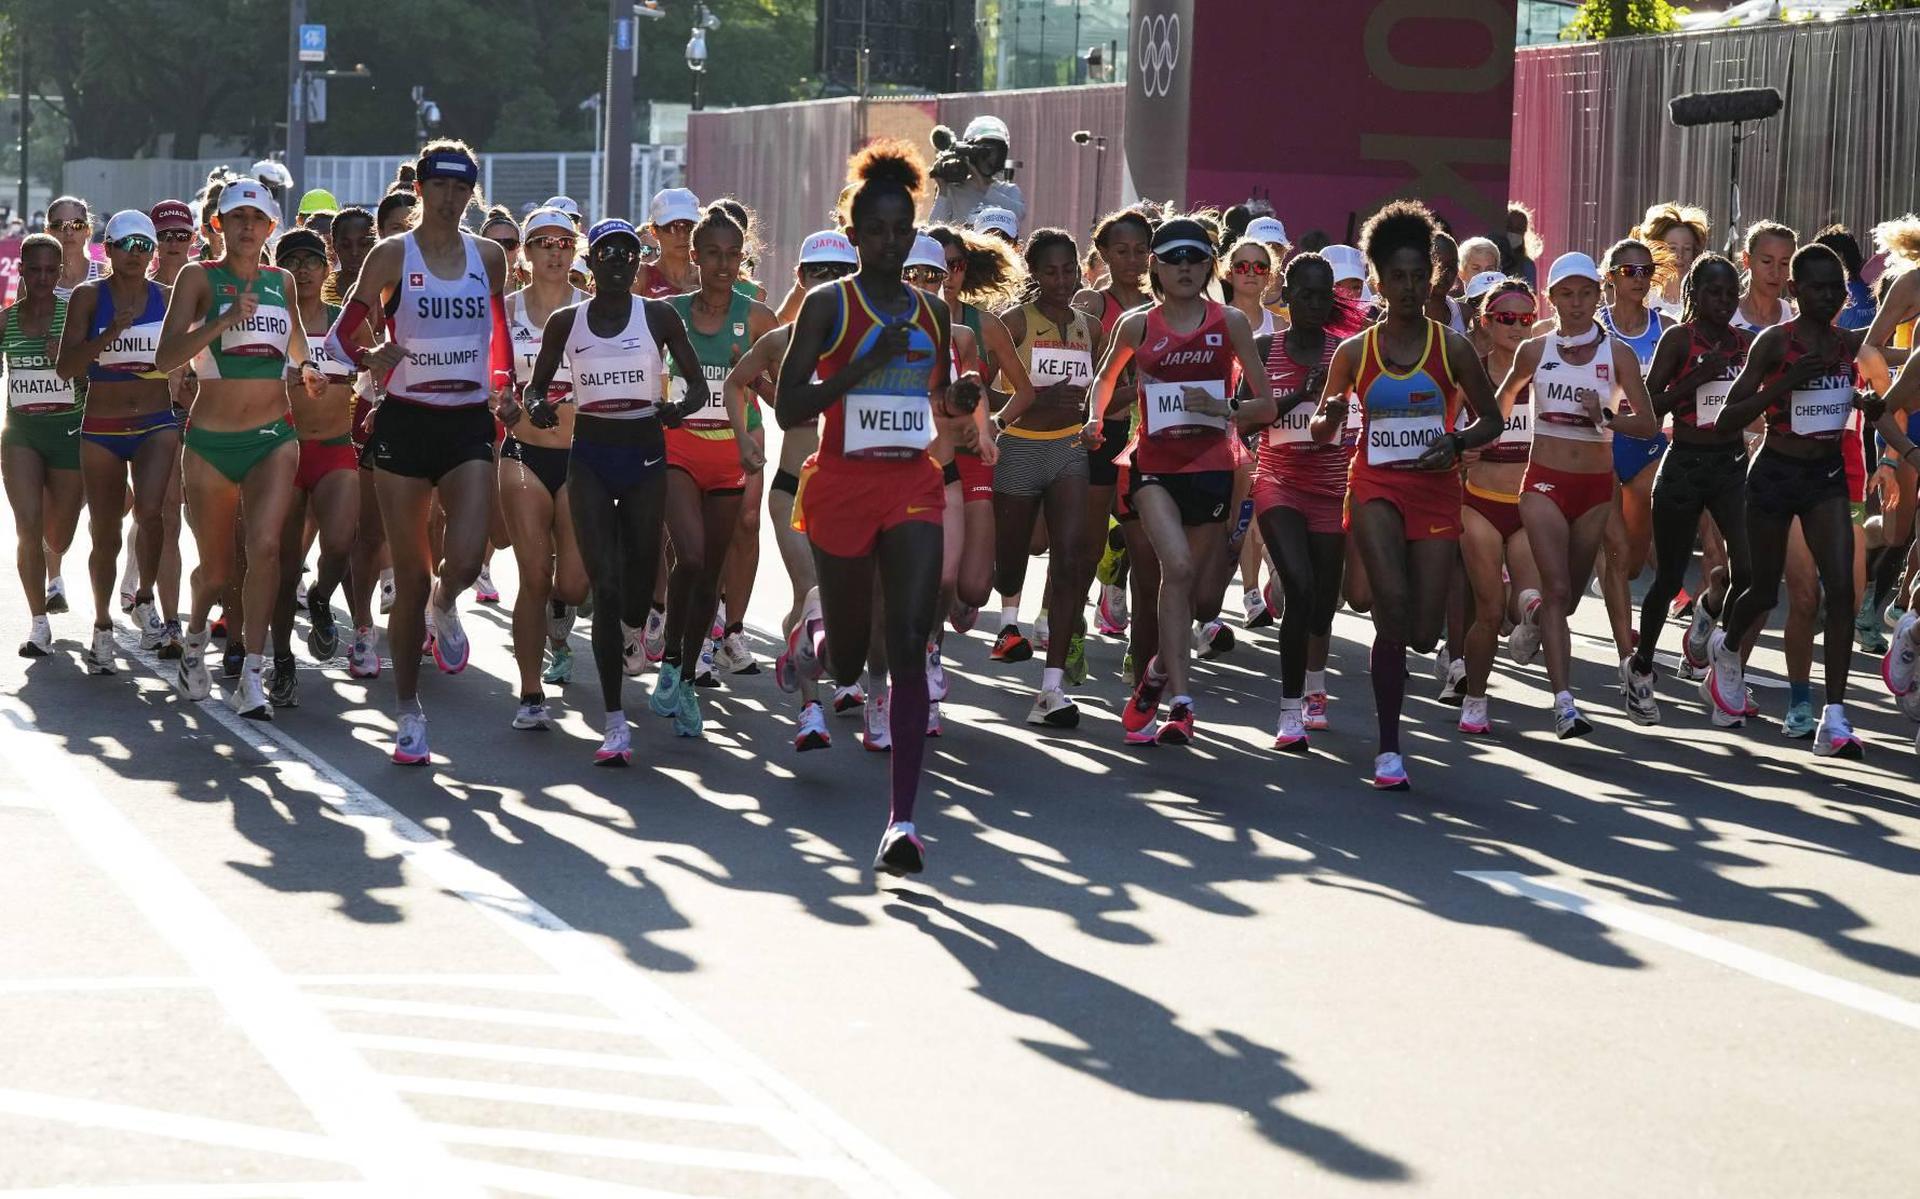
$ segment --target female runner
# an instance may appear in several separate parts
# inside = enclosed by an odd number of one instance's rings
[[[1651,493],[1657,466],[1668,442],[1663,431],[1650,438],[1638,438],[1615,429],[1612,439],[1613,464],[1619,482],[1606,530],[1605,551],[1600,570],[1602,592],[1619,659],[1632,655],[1634,636],[1630,587],[1644,568],[1651,544]],[[1649,296],[1666,282],[1665,255],[1648,242],[1628,238],[1609,248],[1602,264],[1612,298],[1597,313],[1604,332],[1633,351],[1644,380],[1660,338],[1673,321],[1649,303]]]

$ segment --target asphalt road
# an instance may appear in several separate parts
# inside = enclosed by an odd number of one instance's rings
[[[1271,752],[1278,658],[1264,632],[1199,672],[1203,737],[1194,749],[1127,750],[1119,742],[1119,644],[1097,643],[1079,731],[1041,734],[1023,723],[1039,667],[990,664],[987,631],[948,640],[953,692],[920,811],[931,867],[921,879],[876,885],[867,867],[884,820],[886,767],[840,718],[831,751],[794,755],[790,705],[765,672],[709,696],[707,739],[688,743],[643,713],[632,771],[594,770],[597,695],[572,687],[558,732],[515,733],[505,612],[466,605],[476,648],[465,675],[425,679],[435,758],[426,770],[390,764],[392,688],[303,662],[301,706],[265,727],[180,699],[146,661],[107,679],[81,673],[82,614],[56,618],[57,656],[0,662],[0,1194],[86,1196],[584,1195],[1904,1195],[1919,1174],[1920,821],[1911,733],[1863,661],[1852,708],[1869,747],[1864,763],[1823,762],[1777,733],[1785,691],[1761,687],[1769,718],[1733,735],[1711,730],[1692,691],[1663,677],[1664,727],[1635,729],[1615,705],[1597,600],[1579,613],[1580,689],[1596,735],[1568,745],[1552,739],[1539,670],[1497,669],[1492,738],[1463,741],[1417,662],[1406,744],[1415,791],[1374,794],[1364,620],[1341,615],[1332,680],[1334,727],[1304,760]],[[788,592],[768,545],[752,623],[771,628]],[[27,620],[9,581],[0,641],[21,641]],[[1755,673],[1779,678],[1778,639],[1768,636]],[[67,578],[83,594],[84,530]],[[511,598],[510,554],[494,573]]]

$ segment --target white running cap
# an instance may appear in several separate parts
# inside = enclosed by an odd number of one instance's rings
[[[1342,244],[1331,244],[1319,251],[1332,267],[1335,284],[1350,281],[1365,281],[1367,274],[1363,255],[1357,248]]]
[[[1474,300],[1485,294],[1507,277],[1497,269],[1477,273],[1464,286],[1464,297],[1469,300]]]
[[[522,226],[523,234],[530,238],[537,229],[557,229],[571,236],[577,236],[578,231],[571,214],[556,206],[547,205],[536,209],[527,216]]]
[[[1548,291],[1569,278],[1583,278],[1591,280],[1597,285],[1603,282],[1601,273],[1591,257],[1584,252],[1572,251],[1561,255],[1555,259],[1550,268],[1547,284]]]
[[[1002,119],[989,115],[982,115],[974,118],[967,124],[962,135],[962,141],[995,140],[1010,146],[1010,135],[1008,127]]]
[[[1019,237],[1018,219],[1010,210],[998,207],[985,207],[976,211],[968,222],[971,227],[980,231],[992,230],[1000,233],[1010,240],[1017,241]]]
[[[556,195],[546,200],[539,208],[557,210],[573,219],[577,219],[582,215],[579,206],[572,198],[564,195]]]
[[[833,264],[858,265],[858,254],[848,238],[838,231],[829,229],[817,232],[807,237],[800,252],[799,261],[802,265],[829,263]],[[945,263],[943,258],[940,264],[944,270]]]
[[[1263,216],[1254,219],[1248,225],[1243,236],[1248,239],[1267,244],[1291,245],[1285,226],[1277,217]]]
[[[701,218],[702,213],[699,198],[691,191],[684,188],[669,188],[656,193],[651,202],[649,220],[655,227],[663,227],[682,220],[697,223]]]
[[[948,270],[944,246],[931,236],[922,233],[917,235],[913,248],[903,263],[903,268],[930,267],[937,269],[944,274]]]
[[[134,208],[115,213],[106,226],[104,241],[109,247],[130,236],[140,236],[157,244],[157,236],[154,224],[146,214]]]
[[[217,210],[219,214],[225,214],[243,207],[251,207],[257,209],[277,224],[280,220],[280,210],[271,193],[264,185],[256,181],[243,179],[227,183],[222,191]]]

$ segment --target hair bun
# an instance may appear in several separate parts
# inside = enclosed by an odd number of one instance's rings
[[[895,139],[883,139],[870,144],[853,158],[849,171],[849,182],[902,187],[917,198],[925,185],[926,173],[916,149],[909,143]]]

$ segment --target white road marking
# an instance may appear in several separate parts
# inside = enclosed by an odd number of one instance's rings
[[[1535,878],[1513,872],[1460,871],[1461,876],[1478,881],[1505,895],[1533,900],[1666,945],[1747,974],[1774,983],[1912,1028],[1920,1030],[1920,1004],[1847,980],[1816,971],[1709,934],[1620,905],[1591,898],[1562,886],[1548,886]]]
[[[39,733],[24,705],[9,697],[0,699],[0,746],[9,762],[33,762],[33,785],[44,795],[59,799],[47,809],[64,824],[75,846],[87,854],[105,877],[115,880],[154,930],[196,974],[209,979],[213,996],[346,1154],[346,1159],[371,1182],[393,1194],[428,1193],[443,1185],[452,1155],[423,1137],[421,1120],[372,1071],[260,948],[114,805],[105,799],[59,739]]]
[[[301,987],[440,987],[467,989],[491,989],[540,994],[579,994],[579,988],[568,980],[542,975],[427,973],[423,974],[287,975],[287,980]],[[202,990],[214,985],[213,980],[188,976],[99,976],[95,977],[60,977],[29,979],[0,979],[0,995],[75,992],[104,992],[130,990]]]
[[[768,1130],[812,1169],[854,1196],[943,1198],[944,1192],[891,1152],[732,1041],[629,962],[614,955],[601,940],[581,933],[496,873],[476,864],[274,724],[242,719],[217,698],[194,706],[197,716],[217,724],[261,757],[282,786],[310,794],[327,804],[340,819],[482,912],[547,964],[669,1055],[693,1063],[728,1102],[751,1111],[783,1106],[799,1119]],[[138,648],[138,637],[120,633],[121,651],[159,678],[168,677],[156,657]]]
[[[6,1088],[0,1090],[0,1112],[33,1119],[49,1120],[86,1127],[107,1129],[311,1160],[352,1164],[352,1153],[346,1145],[328,1136],[151,1109],[124,1104]]]
[[[429,1132],[448,1143],[635,1161],[783,1177],[805,1177],[841,1180],[854,1167],[852,1162],[802,1159],[797,1157],[571,1134],[482,1126],[437,1123],[428,1125]]]
[[[589,1032],[609,1036],[639,1037],[643,1032],[615,1019],[556,1012],[361,996],[319,993],[312,998],[319,1006],[336,1011],[399,1015],[421,1020],[459,1020]]]
[[[202,1183],[120,1184],[0,1190],[0,1199],[371,1199],[365,1184],[348,1182],[249,1183]]]
[[[478,1060],[675,1077],[707,1078],[726,1072],[723,1066],[674,1058],[637,1056],[495,1043],[458,1041],[405,1035],[346,1033],[342,1039],[364,1050],[451,1057]]]
[[[751,1110],[720,1104],[666,1100],[607,1092],[507,1083],[494,1083],[464,1079],[392,1074],[385,1076],[388,1082],[403,1093],[475,1099],[493,1103],[509,1103],[568,1108],[647,1116],[656,1118],[753,1127],[762,1127],[796,1118],[782,1109]]]

